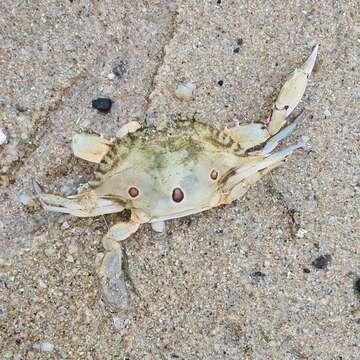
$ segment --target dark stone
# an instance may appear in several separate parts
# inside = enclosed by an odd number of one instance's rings
[[[242,46],[243,44],[243,39],[242,38],[238,38],[237,40],[237,44],[238,46]]]
[[[305,273],[310,273],[310,269],[306,268],[304,268],[303,271]]]
[[[312,262],[312,264],[315,268],[320,269],[325,269],[331,260],[331,256],[329,255],[321,255]]]
[[[262,278],[266,276],[265,273],[264,273],[260,271],[255,271],[257,272],[253,272],[251,275],[252,277],[261,278]]]
[[[125,61],[121,61],[112,71],[112,72],[115,76],[120,77],[125,73],[126,69],[126,63]]]
[[[223,80],[219,80],[218,83],[219,86],[222,86],[223,84]]]
[[[15,107],[16,112],[20,113],[25,111],[25,109],[18,104],[16,104]]]
[[[92,101],[92,107],[102,112],[107,113],[110,111],[112,105],[112,101],[108,98],[98,98],[93,100]]]
[[[217,4],[221,4],[221,0],[217,0]]]
[[[354,285],[355,291],[359,293],[360,295],[360,278],[359,278],[355,281]]]
[[[238,53],[240,52],[240,47],[237,47],[232,51],[237,54]]]

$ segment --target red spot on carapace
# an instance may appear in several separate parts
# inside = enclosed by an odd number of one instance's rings
[[[215,181],[215,179],[216,181],[219,175],[219,172],[217,170],[213,169],[210,174],[210,178]]]
[[[177,203],[181,202],[184,198],[184,194],[182,190],[179,188],[175,188],[172,193],[172,197],[173,201],[177,202]]]
[[[138,188],[134,186],[132,188],[131,186],[128,190],[128,193],[130,197],[135,198],[139,196],[139,192],[140,193]]]

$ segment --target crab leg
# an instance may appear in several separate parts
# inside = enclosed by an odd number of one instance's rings
[[[79,134],[75,134],[72,141],[72,146],[73,152],[75,156],[91,162],[100,163],[102,159],[110,149],[113,143],[113,140],[108,140],[96,135],[92,135],[84,133]],[[133,132],[140,128],[140,123],[133,121],[126,124],[120,128],[116,135],[119,139],[129,133]]]
[[[97,270],[101,282],[103,287],[103,291],[106,298],[110,304],[119,309],[125,309],[129,307],[129,298],[126,286],[124,281],[122,267],[122,248],[120,242],[125,239],[138,230],[140,224],[132,220],[128,222],[121,222],[114,225],[110,228],[107,234],[103,237],[102,242],[103,246],[106,251]]]
[[[230,136],[234,141],[238,142],[245,151],[250,148],[261,144],[274,135],[285,125],[286,119],[293,111],[300,101],[303,95],[310,75],[314,66],[318,50],[318,45],[316,45],[311,54],[304,64],[290,75],[280,91],[280,92],[273,106],[271,113],[265,123],[265,124],[256,123],[250,124],[238,125],[229,129],[225,127],[224,132]]]
[[[308,148],[308,137],[303,137],[302,141],[297,144],[288,147],[280,151],[265,157],[259,156],[259,161],[250,165],[240,167],[228,182],[228,186],[232,187],[222,200],[223,203],[230,203],[244,194],[249,188],[253,184],[266,174],[283,163],[286,159],[298,149],[302,148],[304,149]]]
[[[43,187],[36,181],[34,181],[34,189],[44,209],[50,211],[65,213],[80,217],[90,217],[123,211],[124,207],[120,201],[114,201],[105,197],[100,197],[90,190],[77,195],[66,197],[62,197],[58,195],[46,193]]]
[[[296,126],[303,117],[305,113],[301,112],[291,123],[276,134],[267,141],[264,146],[260,151],[255,151],[247,153],[250,155],[260,155],[265,156],[270,155],[273,150],[277,147],[280,141],[281,141],[288,136],[293,132]]]

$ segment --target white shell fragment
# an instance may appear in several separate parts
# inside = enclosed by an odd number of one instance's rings
[[[83,134],[77,134],[73,136],[72,145],[72,149],[75,156],[91,162],[99,163],[103,157],[108,151],[113,142],[110,141],[95,135]]]
[[[179,99],[183,100],[187,100],[191,99],[193,95],[193,91],[195,90],[195,85],[189,82],[188,83],[184,83],[179,85],[175,91],[175,96]]]
[[[324,114],[326,118],[330,118],[331,117],[331,113],[329,109],[326,109],[324,112]]]
[[[153,230],[157,232],[161,233],[165,232],[166,227],[165,222],[166,221],[159,221],[155,222],[152,222],[151,225]]]
[[[128,133],[132,133],[139,129],[142,126],[136,121],[131,121],[120,128],[120,129],[116,134],[116,136],[120,138],[121,137],[125,136]]]
[[[35,344],[33,348],[44,352],[52,352],[54,350],[54,346],[53,343],[47,342],[43,342],[45,343]]]
[[[22,205],[26,206],[30,206],[33,205],[33,200],[29,195],[25,194],[21,194],[19,197],[19,201],[20,201]]]
[[[6,143],[7,143],[7,137],[3,130],[1,128],[0,130],[0,145],[2,145]]]

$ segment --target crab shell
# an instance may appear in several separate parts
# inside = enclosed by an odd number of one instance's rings
[[[92,183],[96,195],[100,198],[107,198],[122,203],[126,208],[142,210],[144,216],[151,222],[172,219],[196,213],[227,202],[227,198],[236,185],[233,177],[239,167],[259,162],[259,157],[252,157],[246,156],[240,145],[236,143],[227,135],[194,119],[179,121],[160,133],[152,129],[139,130],[120,139],[114,144],[113,148],[104,158],[99,167],[96,181]]]

